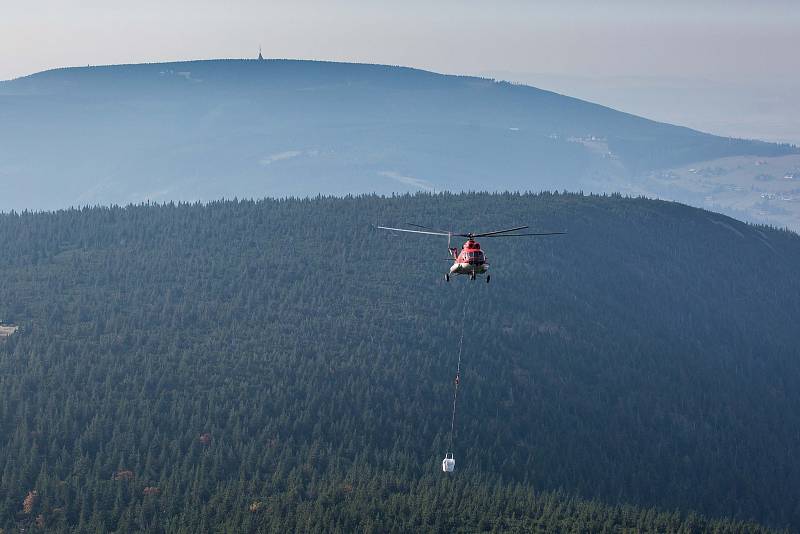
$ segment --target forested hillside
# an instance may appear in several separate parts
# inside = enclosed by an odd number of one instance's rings
[[[751,520],[777,528],[800,530],[800,363],[796,324],[800,313],[800,239],[796,234],[747,225],[717,214],[662,201],[549,193],[436,195],[215,202],[208,205],[148,205],[0,215],[0,319],[21,328],[0,344],[0,528],[87,532],[310,531],[583,531],[733,532],[761,530]],[[492,267],[492,283],[443,280],[446,238],[382,233],[371,226],[408,222],[475,232],[528,223],[536,231],[568,230],[567,236],[483,240]],[[440,472],[447,439],[463,298],[468,302],[455,451],[456,471],[449,477]]]
[[[628,191],[640,171],[735,155],[770,156],[797,153],[797,147],[725,138],[650,120],[536,88],[466,76],[452,76],[397,66],[285,60],[215,60],[55,69],[0,83],[0,211],[151,201],[350,194],[419,191],[519,190]]]

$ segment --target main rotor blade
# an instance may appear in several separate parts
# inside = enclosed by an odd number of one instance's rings
[[[450,234],[454,235],[458,235],[451,232],[447,231],[424,226],[412,223],[406,223],[407,225],[422,229],[439,233],[443,233],[446,235]]]
[[[548,232],[546,233],[535,233],[513,234],[487,235],[482,237],[511,237],[532,236],[541,236],[560,235],[564,235],[568,232]]]
[[[392,231],[399,231],[403,232],[423,234],[434,235],[439,235],[448,236],[449,233],[436,232],[428,231],[424,231],[404,229],[389,227],[379,226],[375,227],[379,229],[384,229]]]
[[[523,226],[519,227],[507,229],[489,232],[474,234],[472,234],[472,237],[486,237],[504,233],[516,231],[529,228],[527,226]],[[470,236],[465,236],[468,237]]]

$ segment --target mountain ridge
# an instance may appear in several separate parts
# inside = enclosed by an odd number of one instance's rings
[[[797,153],[797,147],[717,137],[684,127],[661,123],[537,88],[476,77],[434,73],[409,67],[298,60],[204,60],[200,61],[54,69],[0,83],[0,186],[9,193],[0,200],[0,210],[137,202],[145,200],[211,200],[222,197],[311,196],[316,194],[389,193],[419,190],[582,190],[596,192],[627,191],[643,171],[716,157],[749,154],[759,157]]]

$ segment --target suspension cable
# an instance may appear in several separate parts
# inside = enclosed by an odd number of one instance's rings
[[[467,290],[465,288],[464,292],[461,318],[462,320],[459,344],[457,366],[457,372],[454,384],[453,406],[452,410],[451,425],[448,448],[449,453],[453,452],[452,447],[454,435],[454,428],[456,415],[458,391],[460,383],[460,369],[463,347],[463,343],[466,320]],[[469,284],[464,284],[465,287]]]

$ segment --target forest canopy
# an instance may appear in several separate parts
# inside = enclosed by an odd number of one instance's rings
[[[790,232],[748,225],[723,216],[669,202],[608,196],[479,193],[244,201],[92,208],[0,215],[0,320],[20,327],[0,347],[0,528],[87,532],[308,531],[588,531],[731,532],[764,530],[752,521],[778,528],[800,529],[800,362],[795,323],[800,313],[800,237]],[[469,232],[528,224],[533,231],[568,231],[567,236],[482,241],[491,266],[491,284],[460,277],[446,284],[446,238],[395,234],[375,230],[374,224],[400,225],[409,222]],[[466,327],[453,476],[442,474],[463,299]]]

